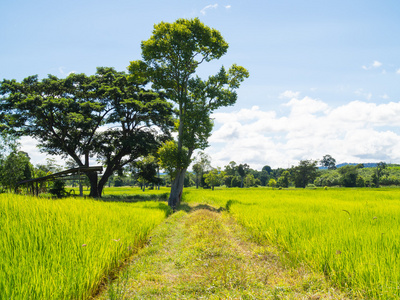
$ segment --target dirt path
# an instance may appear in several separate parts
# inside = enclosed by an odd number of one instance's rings
[[[179,211],[166,220],[153,234],[148,246],[132,259],[120,274],[118,278],[97,299],[346,299],[344,295],[330,287],[321,275],[315,274],[304,268],[285,268],[280,261],[274,249],[259,246],[250,241],[245,231],[225,212],[219,212],[210,207],[199,209],[193,208],[189,213]]]

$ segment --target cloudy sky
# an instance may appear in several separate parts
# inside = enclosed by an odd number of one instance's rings
[[[221,65],[229,66],[234,62],[249,69],[250,75],[240,89],[236,105],[214,112],[215,128],[206,152],[210,155],[214,166],[224,166],[232,160],[238,163],[248,163],[252,168],[259,169],[263,166],[284,167],[295,165],[302,159],[319,159],[326,154],[332,155],[339,162],[373,162],[382,161],[400,163],[400,18],[400,3],[396,0],[375,1],[363,0],[343,1],[306,0],[242,1],[237,0],[203,1],[174,0],[170,1],[97,0],[61,1],[39,0],[0,1],[0,78],[21,80],[30,75],[37,74],[42,78],[50,74],[63,77],[72,72],[94,74],[97,66],[111,66],[121,71],[125,70],[131,60],[140,59],[140,42],[149,38],[154,24],[163,21],[172,22],[178,18],[200,18],[206,25],[218,29],[230,45],[228,53],[217,62],[201,66],[199,73],[203,77],[217,72]],[[46,156],[38,152],[32,139],[23,139],[23,148],[30,153],[33,163],[43,162]]]

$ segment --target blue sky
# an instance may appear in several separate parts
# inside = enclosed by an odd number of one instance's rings
[[[20,80],[36,73],[42,78],[50,74],[63,77],[72,72],[93,74],[98,66],[111,66],[124,71],[131,60],[140,59],[140,42],[149,38],[154,24],[161,21],[172,22],[178,18],[199,18],[207,25],[220,31],[230,46],[226,55],[218,61],[200,68],[199,73],[203,76],[215,73],[222,64],[226,66],[236,63],[247,68],[251,74],[239,90],[239,98],[235,106],[222,109],[215,114],[215,128],[207,153],[211,155],[214,166],[223,166],[233,160],[239,163],[248,163],[255,169],[267,164],[276,167],[286,167],[297,164],[300,159],[318,159],[329,153],[339,162],[371,162],[383,160],[400,164],[400,120],[396,119],[400,112],[400,38],[400,3],[396,1],[307,1],[149,1],[100,1],[35,1],[0,1],[0,78]],[[23,147],[30,153],[34,163],[42,161],[45,156],[34,149],[34,143],[29,139],[23,139]]]

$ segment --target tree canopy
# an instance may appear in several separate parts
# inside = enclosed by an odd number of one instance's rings
[[[225,172],[221,170],[221,168],[217,167],[219,168],[214,168],[206,174],[203,175],[205,179],[205,183],[211,186],[212,190],[214,190],[214,188],[216,185],[220,185],[224,176],[225,176]]]
[[[2,186],[12,192],[16,187],[18,182],[21,181],[32,178],[33,168],[30,162],[30,159],[27,153],[22,151],[13,151],[4,159],[0,161],[0,183]]]
[[[243,186],[243,182],[246,175],[249,170],[250,166],[247,164],[240,164],[237,168],[238,173],[241,178],[241,189]]]
[[[157,160],[154,156],[150,155],[148,156],[143,158],[135,163],[135,167],[136,167],[138,171],[137,170],[136,176],[139,182],[141,182],[143,190],[144,192],[147,183],[152,184],[158,184],[160,183],[160,179],[158,177],[158,164]]]
[[[298,166],[294,167],[291,168],[291,173],[296,187],[300,187],[305,188],[307,184],[314,181],[314,180],[317,176],[317,161],[311,160],[303,160],[301,161],[300,161]]]
[[[15,135],[11,134],[4,124],[3,125],[0,123],[0,162],[9,154],[12,152],[16,152],[18,148],[19,144],[17,137]],[[4,116],[2,117],[0,113],[0,122],[3,121],[4,120]]]
[[[211,158],[207,154],[203,152],[199,152],[196,156],[194,163],[192,167],[194,172],[196,175],[196,187],[197,189],[199,185],[204,173],[210,169],[211,169]]]
[[[157,93],[145,89],[146,80],[135,80],[135,71],[131,69],[131,75],[116,71],[112,68],[100,67],[95,75],[89,76],[82,74],[71,74],[63,80],[52,75],[40,81],[37,76],[30,76],[19,82],[15,80],[3,80],[0,85],[0,93],[1,97],[0,110],[6,124],[18,136],[28,135],[36,139],[42,151],[52,155],[59,155],[72,158],[78,166],[89,166],[90,157],[97,157],[106,168],[102,177],[98,182],[97,173],[86,172],[91,184],[90,196],[95,197],[101,196],[102,189],[108,178],[114,172],[141,156],[144,156],[156,150],[162,141],[169,137],[169,130],[173,124],[171,116],[172,106],[164,98],[163,93]]]
[[[321,166],[325,167],[330,170],[332,170],[336,169],[336,160],[330,155],[325,155],[320,162]]]

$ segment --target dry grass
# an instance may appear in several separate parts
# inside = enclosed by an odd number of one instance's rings
[[[226,212],[219,212],[210,206],[196,206],[191,203],[190,212],[180,211],[174,214],[155,230],[148,246],[142,250],[120,274],[119,278],[109,286],[107,290],[98,299],[345,299],[345,296],[327,284],[323,276],[312,272],[304,266],[296,269],[283,265],[274,248],[262,247],[250,241],[247,233]]]

